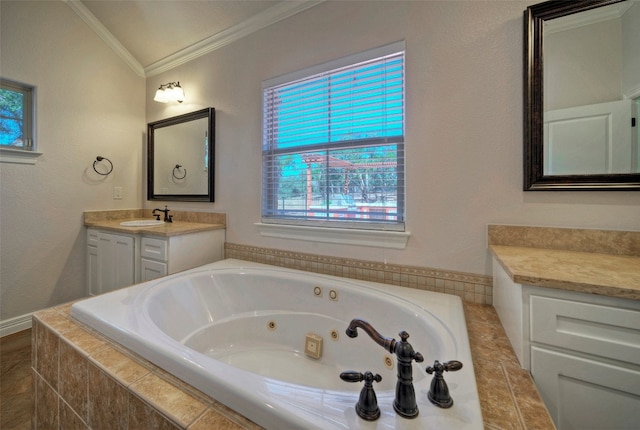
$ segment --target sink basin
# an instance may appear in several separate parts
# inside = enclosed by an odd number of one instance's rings
[[[132,227],[133,227],[156,226],[164,224],[164,221],[158,220],[133,220],[129,221],[125,221],[120,223],[121,226]]]

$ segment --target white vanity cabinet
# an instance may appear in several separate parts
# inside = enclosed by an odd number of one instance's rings
[[[143,282],[223,259],[224,253],[225,230],[220,229],[170,237],[146,236],[141,236],[140,267],[140,281]]]
[[[87,283],[89,296],[100,294],[188,269],[219,260],[224,258],[225,229],[208,230],[172,236],[157,236],[146,234],[129,234],[92,228],[87,228]]]
[[[640,301],[513,283],[499,263],[494,260],[494,304],[522,366],[530,371],[538,389],[558,429],[637,429],[640,422]]]

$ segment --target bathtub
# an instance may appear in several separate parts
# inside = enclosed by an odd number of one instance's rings
[[[413,289],[322,275],[229,259],[78,302],[71,307],[72,316],[267,429],[482,429],[483,425],[462,306],[459,297]],[[357,338],[349,338],[344,331],[353,318],[363,318],[384,336],[399,340],[399,331],[406,330],[413,348],[424,356],[424,363],[413,363],[413,377],[419,415],[412,420],[398,416],[393,409],[397,368],[395,357],[360,330]],[[346,383],[338,376],[344,370],[368,371],[382,375],[382,380],[374,385],[381,414],[377,421],[365,421],[357,416],[355,409],[362,383]],[[435,361],[459,360],[464,364],[462,370],[444,374],[454,403],[448,410],[431,405],[427,397],[431,378],[424,370]],[[320,358],[311,357],[317,352],[321,352]]]

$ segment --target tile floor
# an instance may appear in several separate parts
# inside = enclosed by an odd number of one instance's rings
[[[31,428],[31,416],[32,402],[31,398],[32,386],[31,357],[31,329],[0,338],[0,430],[27,430]]]

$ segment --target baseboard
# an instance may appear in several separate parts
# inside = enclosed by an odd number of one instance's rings
[[[0,321],[0,337],[2,337],[22,331],[31,328],[32,324],[32,313],[31,313],[16,317],[6,320]]]

